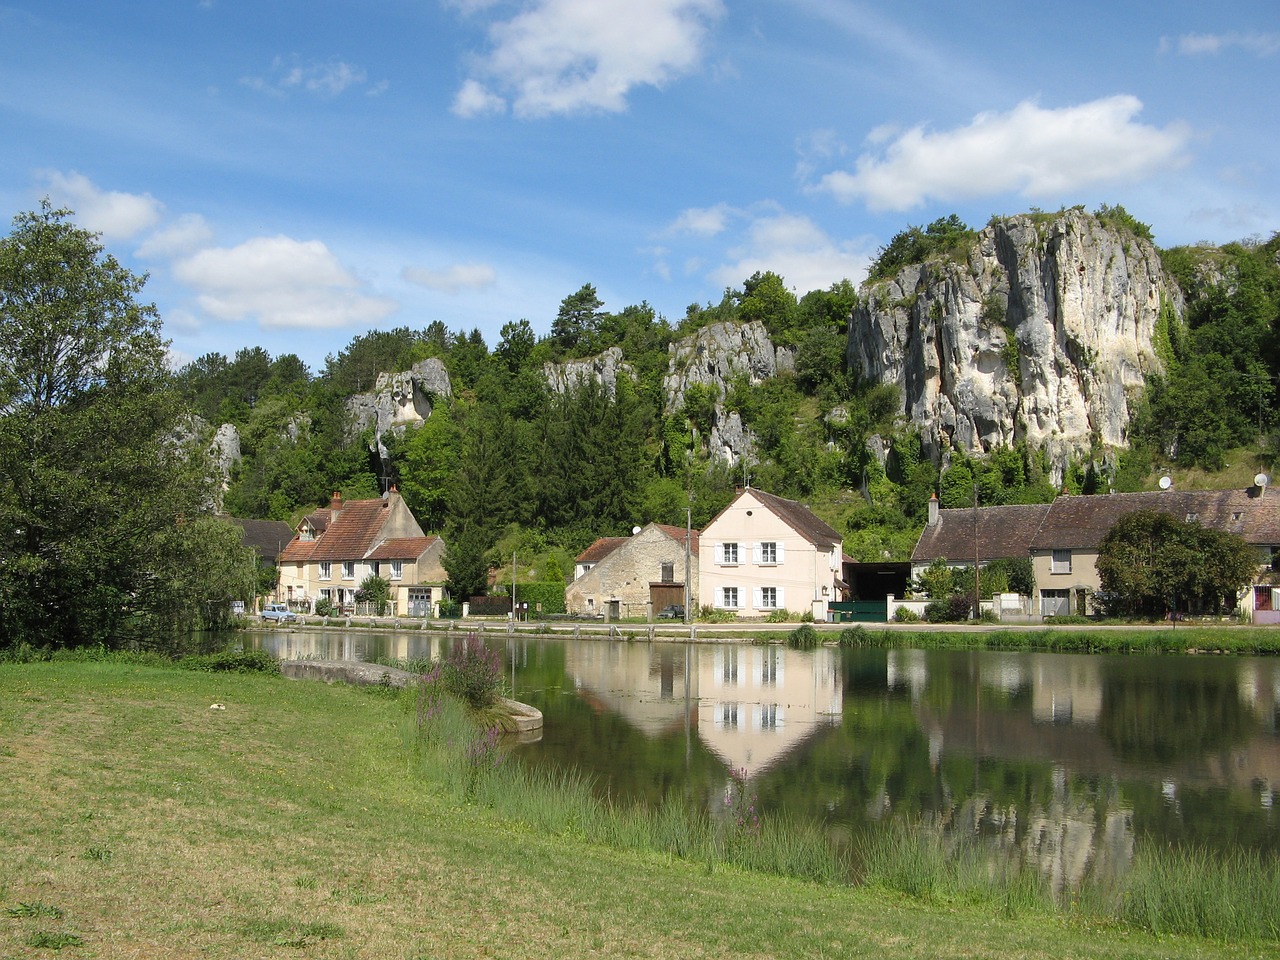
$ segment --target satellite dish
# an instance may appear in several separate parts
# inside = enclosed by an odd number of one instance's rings
[[[1265,488],[1269,483],[1269,477],[1264,473],[1258,473],[1254,478],[1255,485],[1261,488]]]
[[[1159,489],[1166,490],[1170,489],[1172,485],[1172,478],[1166,475],[1159,478]]]
[[[635,535],[641,532],[642,527],[638,526],[633,526],[632,530],[632,534]]]

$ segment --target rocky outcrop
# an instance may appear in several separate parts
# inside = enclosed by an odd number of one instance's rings
[[[603,385],[610,394],[614,393],[619,375],[634,379],[634,369],[623,360],[623,351],[619,346],[612,346],[597,356],[558,364],[548,362],[544,364],[543,371],[549,386],[554,392],[562,394],[583,381],[593,380]]]
[[[409,371],[379,374],[372,392],[354,395],[347,402],[349,437],[353,439],[372,427],[373,434],[370,448],[386,459],[388,455],[381,438],[389,432],[403,433],[406,427],[419,425],[430,417],[434,400],[451,397],[451,383],[443,362],[437,358],[429,358],[414,365]]]
[[[729,323],[712,324],[669,346],[668,372],[663,380],[668,414],[684,407],[686,393],[691,386],[702,385],[712,388],[717,398],[711,436],[707,438],[708,448],[712,455],[733,462],[753,453],[753,444],[737,413],[725,413],[723,402],[733,381],[743,377],[752,385],[757,385],[774,376],[793,371],[795,364],[794,352],[787,348],[775,347],[763,324],[757,321],[743,324]]]
[[[1083,211],[1072,210],[1051,219],[1018,215],[988,224],[963,262],[936,260],[904,268],[895,278],[866,286],[850,320],[847,357],[852,370],[865,381],[896,384],[902,390],[904,415],[920,429],[927,451],[939,460],[954,446],[977,454],[1022,441],[1047,452],[1058,473],[1068,460],[1090,450],[1126,446],[1131,406],[1149,374],[1162,368],[1154,346],[1161,307],[1182,312],[1176,285],[1166,281],[1155,247],[1125,231],[1111,229]]]

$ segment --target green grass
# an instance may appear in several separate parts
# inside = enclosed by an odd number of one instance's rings
[[[1140,929],[1036,906],[940,896],[926,901],[882,885],[855,887],[748,869],[705,856],[694,818],[673,807],[649,816],[635,809],[601,822],[588,805],[572,816],[559,808],[531,814],[486,781],[471,804],[460,800],[457,765],[433,769],[421,750],[406,748],[404,725],[414,714],[391,695],[253,673],[195,672],[120,662],[50,662],[0,666],[0,737],[12,751],[0,763],[0,958],[31,956],[58,943],[76,957],[220,958],[302,956],[311,958],[812,957],[1174,958],[1275,956],[1275,941],[1213,939]],[[90,849],[111,851],[107,860],[85,858]]]

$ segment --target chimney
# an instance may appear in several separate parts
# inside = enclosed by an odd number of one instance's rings
[[[331,518],[336,519],[342,508],[343,503],[340,491],[335,491],[332,495],[330,504]]]
[[[939,521],[939,503],[936,493],[933,493],[928,504],[928,515],[927,526],[936,526]]]

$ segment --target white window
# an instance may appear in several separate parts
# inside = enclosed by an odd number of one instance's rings
[[[783,710],[776,704],[759,704],[754,707],[753,712],[754,728],[759,731],[775,730],[783,725]]]
[[[319,561],[319,580],[329,580],[332,576],[331,561]]]
[[[715,726],[731,729],[736,729],[738,726],[739,710],[739,703],[724,703],[718,704],[714,714]]]
[[[1050,573],[1055,574],[1069,574],[1071,571],[1071,550],[1055,549],[1052,552]]]
[[[777,587],[763,587],[760,591],[760,607],[763,609],[776,609],[778,605],[777,600]]]
[[[402,579],[403,573],[403,560],[390,560],[390,580],[398,580]]]
[[[341,565],[342,569],[342,578],[345,580],[355,580],[355,561],[343,561]]]
[[[722,544],[720,549],[721,555],[718,561],[724,565],[737,565],[739,562],[739,546],[737,542],[728,542]]]
[[[760,545],[760,564],[772,565],[777,563],[777,542],[762,542]]]
[[[738,609],[739,605],[738,590],[736,586],[731,587],[727,586],[721,588],[721,600],[720,607],[726,609]]]

